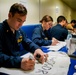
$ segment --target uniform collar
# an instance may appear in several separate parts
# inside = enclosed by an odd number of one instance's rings
[[[7,22],[7,20],[5,20],[4,22],[3,20],[3,25],[6,32],[10,32],[13,33],[10,28]]]
[[[57,24],[57,26],[59,26],[63,28],[64,27],[60,24]]]

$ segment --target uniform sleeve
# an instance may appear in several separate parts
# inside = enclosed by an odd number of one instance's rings
[[[33,42],[27,37],[26,33],[24,33],[21,29],[21,32],[23,36],[22,44],[25,50],[30,51],[28,52],[35,53],[33,52],[37,49],[40,49],[40,47]]]
[[[73,30],[73,28],[71,24],[69,24],[65,27],[68,29]]]
[[[0,31],[0,68],[1,67],[14,68],[20,68],[21,64],[21,62],[22,58],[18,57],[10,56],[6,55],[3,51],[2,44],[2,36],[1,35],[2,35]]]
[[[37,28],[36,28],[33,33],[32,38],[33,42],[40,46],[44,46],[51,45],[52,41],[51,40],[43,39],[42,35],[41,34],[41,30]]]
[[[64,37],[64,41],[66,39],[68,34],[68,31],[65,27],[63,34],[62,34]]]

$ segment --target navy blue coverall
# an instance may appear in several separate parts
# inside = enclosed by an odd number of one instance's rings
[[[21,64],[21,62],[22,58],[20,57],[21,55],[26,53],[26,50],[30,52],[34,53],[34,51],[38,48],[40,47],[38,46],[29,39],[25,36],[27,35],[24,35],[24,34],[20,28],[17,32],[16,30],[14,35],[12,31],[11,31],[9,26],[6,20],[4,21],[1,23],[0,24],[0,67],[15,68],[20,68]],[[22,45],[24,49],[25,50],[20,50],[21,48]]]
[[[33,42],[40,46],[46,46],[51,45],[52,41],[48,38],[50,38],[49,35],[48,31],[45,31],[44,29],[44,32],[41,24],[40,26],[36,27],[33,32],[32,38]]]
[[[53,37],[59,40],[59,41],[63,41],[67,38],[68,32],[68,30],[60,25],[60,24],[55,25],[57,26],[52,27],[50,31],[51,38],[52,40],[52,36]]]

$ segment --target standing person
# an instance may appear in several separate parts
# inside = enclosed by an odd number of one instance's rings
[[[45,46],[52,45],[56,45],[58,42],[59,41],[54,38],[51,40],[50,39],[49,33],[50,35],[49,30],[51,28],[53,24],[53,20],[51,16],[47,15],[45,15],[40,21],[41,25],[40,26],[35,28],[33,32],[32,38],[33,42],[40,46]]]
[[[8,15],[8,19],[4,20],[1,24],[0,22],[0,67],[15,68],[20,68],[24,70],[30,70],[34,69],[35,61],[35,59],[29,60],[31,59],[27,58],[21,58],[20,55],[21,54],[20,50],[20,45],[21,43],[24,48],[26,50],[30,52],[34,53],[34,57],[36,58],[37,53],[38,54],[42,57],[39,58],[39,62],[44,63],[45,59],[43,58],[46,57],[47,59],[47,55],[43,53],[41,49],[39,47],[26,37],[20,28],[22,25],[26,20],[27,13],[27,9],[21,4],[16,3],[12,5],[9,11]],[[25,50],[24,53],[22,50],[23,53],[22,54],[25,54]]]
[[[53,27],[52,28],[50,32],[51,38],[53,37],[60,41],[64,41],[67,37],[68,33],[68,31],[65,27],[67,26],[64,26],[68,24],[66,24],[67,22],[67,21],[65,17],[63,16],[59,16],[57,19],[57,25]]]

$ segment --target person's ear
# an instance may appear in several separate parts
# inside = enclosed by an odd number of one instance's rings
[[[62,23],[64,23],[64,20],[62,20]]]
[[[11,18],[12,16],[11,12],[10,14],[9,12],[8,17]]]

